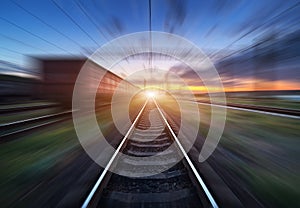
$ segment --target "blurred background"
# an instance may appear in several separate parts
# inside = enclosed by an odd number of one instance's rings
[[[51,206],[79,205],[101,170],[84,152],[77,139],[71,116],[73,87],[79,72],[86,61],[99,47],[120,36],[143,31],[159,31],[175,34],[189,40],[202,50],[211,60],[219,73],[226,94],[227,106],[221,103],[213,103],[227,110],[227,119],[224,132],[216,151],[204,164],[199,163],[195,155],[194,160],[222,206],[226,206],[226,197],[229,192],[241,201],[245,207],[298,207],[300,194],[299,160],[300,88],[300,1],[271,0],[261,1],[225,1],[135,0],[128,1],[106,0],[52,0],[38,1],[2,0],[0,8],[0,151],[1,158],[0,185],[0,200],[2,207]],[[158,58],[152,64],[152,69],[161,68],[162,61],[169,61],[163,68],[189,80],[188,89],[192,91],[198,101],[201,120],[199,131],[199,140],[194,146],[196,153],[201,150],[201,138],[205,138],[210,124],[210,99],[202,82],[196,81],[188,66],[176,63],[170,64],[169,58]],[[105,76],[99,85],[97,107],[100,125],[111,123],[111,118],[107,115],[113,91],[126,76],[120,72],[115,74],[100,66],[96,66],[96,70],[104,71]],[[217,188],[205,168],[207,164],[212,168],[217,176],[228,188],[225,194]],[[119,63],[115,68],[130,70],[131,63],[144,57],[136,57]],[[124,92],[140,87],[147,86],[147,81],[139,80],[139,86],[128,83],[123,86]],[[119,142],[111,135],[113,146]],[[142,63],[137,63],[141,68],[148,68]],[[162,80],[161,85],[168,87]]]

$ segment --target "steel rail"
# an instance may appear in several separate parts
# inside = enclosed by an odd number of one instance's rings
[[[59,116],[72,113],[73,112],[72,110],[68,110],[68,111],[59,112],[59,113],[50,114],[42,116],[35,117],[27,119],[25,119],[17,121],[6,123],[0,124],[0,127],[4,127],[20,124],[29,122],[36,121],[43,119],[48,118]]]
[[[82,206],[82,208],[84,208],[88,207],[89,204],[97,190],[99,186],[103,180],[108,171],[115,159],[118,154],[123,146],[129,135],[132,131],[138,120],[144,110],[146,105],[148,102],[148,100],[146,100],[146,101],[142,108],[137,116],[126,134],[123,138],[121,142],[111,158],[107,164],[105,168],[98,179],[96,183],[92,189],[88,196],[84,202]]]
[[[252,108],[252,109],[244,107],[238,107],[225,105],[215,104],[200,102],[191,101],[200,105],[212,106],[215,107],[230,109],[233,110],[249,112],[255,113],[268,115],[280,117],[295,119],[300,119],[300,116],[287,114],[277,112],[273,112],[269,111],[256,109]],[[255,107],[254,105],[253,107]]]
[[[178,146],[185,158],[194,174],[198,181],[204,191],[212,206],[212,207],[217,208],[218,208],[218,206],[212,195],[208,189],[206,185],[196,169],[191,160],[185,151],[179,140],[172,129],[163,113],[159,107],[154,98],[153,100],[159,112],[167,127]]]
[[[58,119],[44,123],[33,126],[18,130],[8,133],[0,135],[0,138],[2,138],[13,135],[17,134],[31,130],[46,126],[51,125],[49,124],[54,124],[63,120],[64,119]]]

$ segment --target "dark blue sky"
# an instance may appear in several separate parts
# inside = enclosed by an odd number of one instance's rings
[[[95,0],[29,0],[23,1],[19,0],[11,1],[3,0],[0,6],[0,59],[26,66],[26,55],[71,55],[84,54],[88,50],[94,50],[111,39],[130,33],[149,30],[149,13],[148,0],[134,0],[130,1],[112,0],[99,1]],[[289,30],[296,30],[299,25],[299,6],[292,7],[298,1],[234,1],[198,1],[152,0],[152,30],[170,32],[183,36],[193,42],[209,54],[214,53],[222,53],[232,50],[236,50],[251,45],[256,38],[266,31],[273,30],[277,33],[283,33]]]

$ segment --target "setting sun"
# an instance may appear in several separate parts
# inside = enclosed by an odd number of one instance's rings
[[[146,91],[146,96],[149,98],[154,98],[156,94],[154,91]]]

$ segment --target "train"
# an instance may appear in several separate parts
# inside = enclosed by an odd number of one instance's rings
[[[31,100],[38,99],[37,94],[33,92],[38,88],[40,84],[40,80],[34,78],[22,77],[13,75],[5,74],[0,74],[0,104],[9,103],[14,102],[18,100]]]
[[[36,61],[39,67],[39,77],[32,78],[19,76],[7,75],[0,75],[0,97],[1,95],[0,103],[5,103],[9,100],[17,102],[22,102],[25,100],[40,100],[54,102],[59,104],[65,108],[72,108],[72,98],[74,86],[79,72],[88,59],[84,57],[80,58],[66,57],[37,57]],[[101,98],[101,101],[106,102],[110,102],[113,94],[116,88],[123,79],[117,75],[94,63],[93,66],[93,70],[97,70],[97,73],[103,73],[104,76],[100,82],[97,92],[97,98]],[[125,81],[121,86],[124,93],[137,89],[137,87],[129,82]]]

